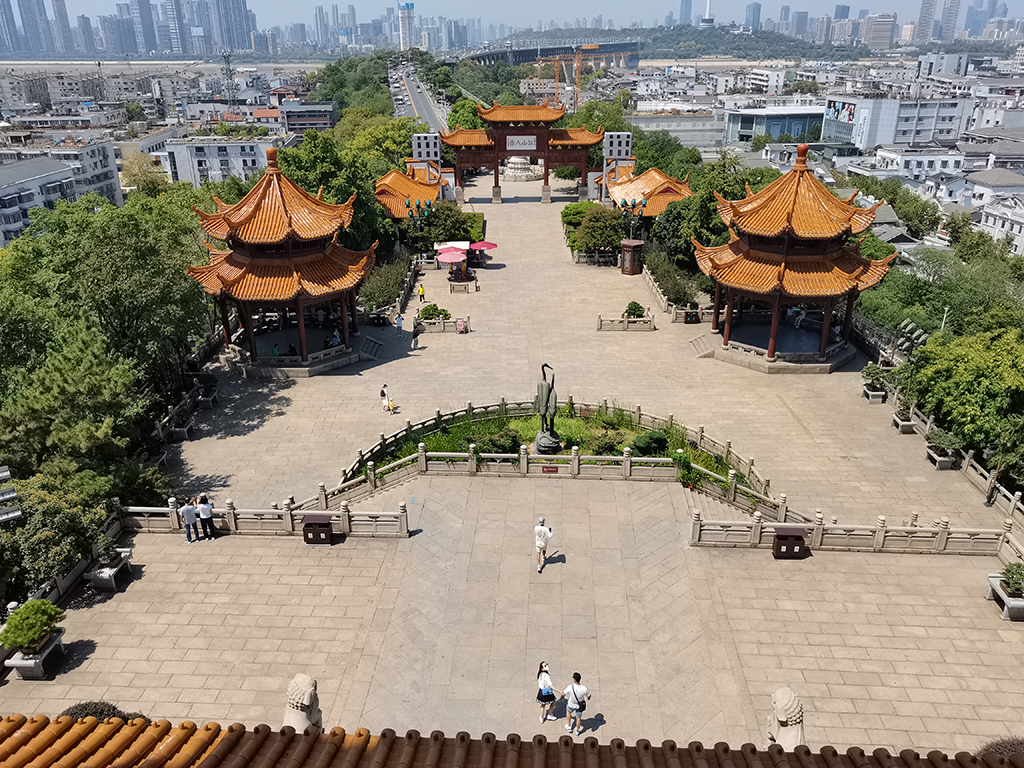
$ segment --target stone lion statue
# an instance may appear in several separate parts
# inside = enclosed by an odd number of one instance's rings
[[[322,722],[322,713],[319,703],[316,680],[307,674],[299,673],[290,681],[287,690],[287,702],[282,726],[292,726],[299,734],[311,725],[323,731]]]
[[[785,687],[776,691],[772,696],[773,711],[768,717],[767,741],[765,749],[774,744],[778,744],[787,752],[792,752],[796,746],[805,744],[805,740],[803,720],[803,707],[801,702],[790,688]]]

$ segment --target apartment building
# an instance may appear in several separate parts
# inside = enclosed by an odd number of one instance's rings
[[[1024,195],[1018,194],[997,196],[983,207],[979,226],[999,241],[1009,237],[1011,254],[1024,255]]]
[[[29,212],[32,208],[43,207],[53,208],[59,200],[74,202],[78,197],[72,169],[59,161],[44,156],[0,164],[0,234],[4,246],[21,235],[30,222]]]
[[[877,148],[873,163],[882,177],[893,176],[920,180],[938,173],[946,174],[962,172],[965,159],[965,155],[957,150],[938,147],[917,147],[897,145],[884,145]]]
[[[62,163],[71,170],[77,196],[80,197],[90,192],[96,192],[117,205],[123,205],[123,195],[117,173],[116,159],[112,141],[75,141],[63,140],[59,142],[34,142],[23,147],[0,147],[0,170],[9,164],[33,158],[48,158]]]
[[[266,169],[266,150],[271,147],[281,148],[291,146],[298,142],[299,137],[290,135],[251,138],[222,137],[218,136],[178,138],[169,139],[164,150],[154,154],[173,181],[187,181],[197,188],[205,181],[221,181],[231,175],[245,179]]]
[[[338,120],[338,110],[335,102],[304,102],[297,100],[285,100],[280,103],[279,112],[283,130],[287,133],[301,133],[307,130],[322,130],[334,127]]]

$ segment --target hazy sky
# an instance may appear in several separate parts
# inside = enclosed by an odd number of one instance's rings
[[[449,18],[480,17],[487,23],[504,23],[523,27],[534,26],[539,19],[547,26],[550,20],[573,22],[576,17],[591,19],[599,14],[621,26],[642,19],[646,26],[661,24],[670,11],[677,17],[680,3],[661,1],[625,4],[606,0],[517,0],[513,2],[490,0],[414,0],[417,15],[434,16],[441,15]],[[301,21],[311,24],[314,6],[323,5],[329,10],[333,0],[292,0],[284,5],[278,0],[248,0],[248,7],[255,12],[261,29]],[[851,5],[851,15],[855,18],[859,9],[866,8],[873,12],[897,12],[900,23],[916,20],[919,9],[919,0],[860,0],[843,0]],[[762,18],[778,18],[781,5],[785,2],[794,10],[808,10],[812,16],[834,13],[835,2],[823,2],[819,0],[762,0]],[[78,13],[95,16],[114,12],[115,0],[67,0],[67,7],[73,26]],[[745,8],[749,0],[712,0],[711,7],[718,20],[743,22]],[[383,14],[389,3],[360,1],[354,3],[359,21],[369,20]],[[1007,0],[1011,16],[1024,13],[1024,0]],[[693,0],[694,13],[702,13],[707,0]],[[961,0],[961,19],[967,5],[971,4],[971,0]],[[339,0],[340,9],[345,12],[349,0]]]

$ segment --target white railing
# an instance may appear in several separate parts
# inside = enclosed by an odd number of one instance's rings
[[[597,326],[597,331],[656,331],[655,320],[648,307],[645,311],[644,316],[640,318],[628,317],[624,316],[612,318],[606,318],[599,314]]]
[[[414,320],[416,324],[421,326],[424,333],[459,332],[459,323],[463,323],[464,329],[467,333],[471,331],[471,319],[468,314],[465,318],[457,318],[449,319],[439,318],[435,320],[425,320],[418,317]]]
[[[642,276],[655,298],[656,303],[662,311],[670,315],[672,323],[681,323],[686,322],[687,316],[696,313],[701,322],[712,319],[714,314],[713,305],[707,305],[694,309],[681,307],[669,301],[645,264],[642,271]]]

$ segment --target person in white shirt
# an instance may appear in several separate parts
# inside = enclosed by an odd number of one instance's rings
[[[207,541],[215,539],[215,533],[212,514],[213,506],[209,503],[207,495],[201,495],[198,500],[197,510],[204,537]]]
[[[197,509],[195,503],[195,499],[189,499],[178,511],[184,524],[187,541],[191,544],[193,541],[192,534],[195,533],[195,541],[198,542],[199,538],[197,522]]]
[[[548,544],[553,535],[553,529],[545,526],[545,518],[541,515],[534,530],[537,562],[537,572],[541,574],[543,566],[546,562],[546,552]]]
[[[542,661],[539,667],[537,680],[538,684],[537,700],[541,707],[540,722],[545,722],[547,720],[557,720],[553,713],[554,708],[558,698],[564,695],[563,692],[553,688],[548,666],[547,662]]]
[[[585,686],[581,685],[581,674],[577,672],[573,674],[573,681],[563,694],[567,700],[567,723],[564,728],[572,734],[575,719],[576,735],[580,735],[583,729],[582,724],[582,714],[586,708],[586,703],[592,696]]]

